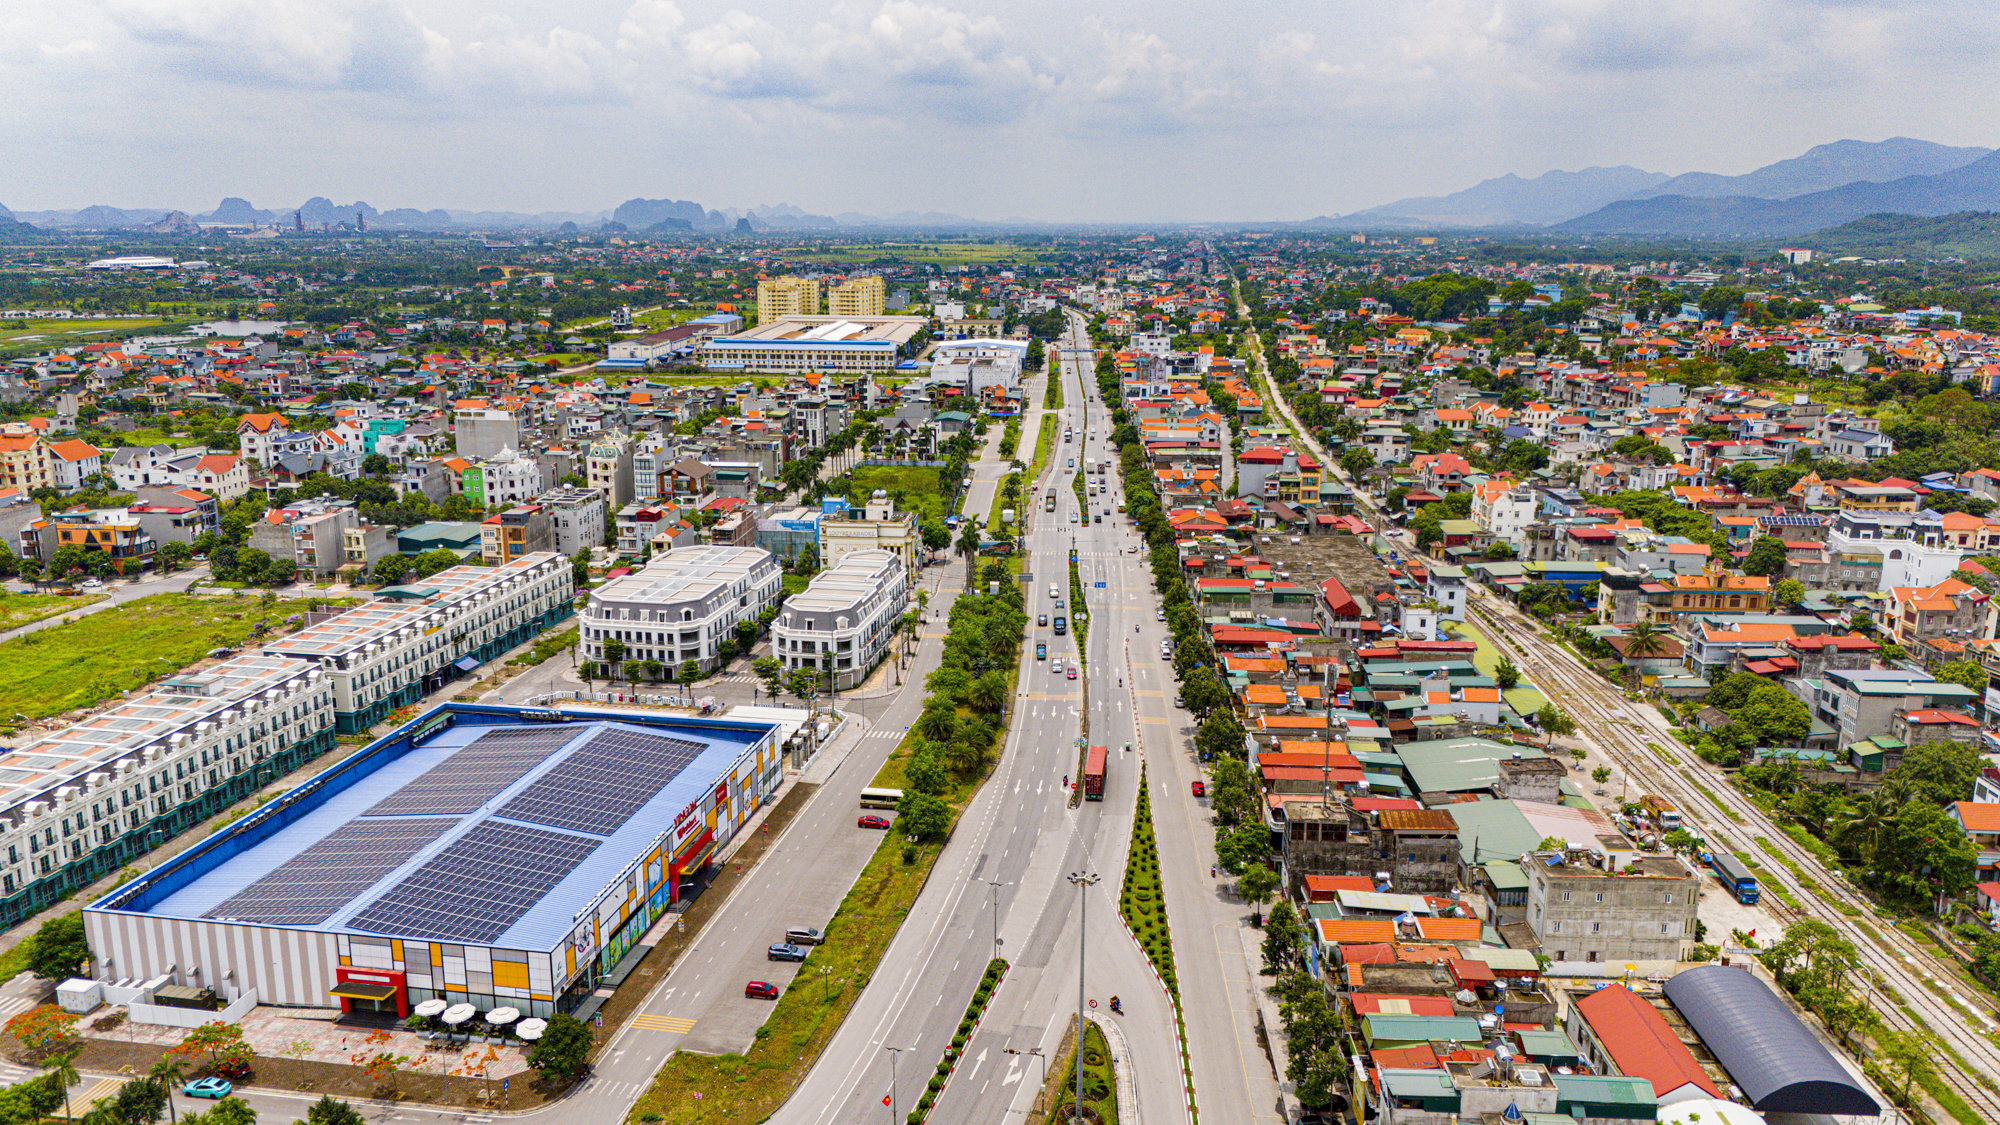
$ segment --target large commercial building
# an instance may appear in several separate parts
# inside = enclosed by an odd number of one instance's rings
[[[605,710],[556,711],[451,704],[433,710],[85,909],[85,930],[102,979],[169,979],[264,1004],[370,1010],[406,1016],[417,1002],[434,998],[488,1008],[506,1004],[539,1016],[574,1009],[765,801],[783,778],[778,725]]]
[[[921,317],[846,318],[814,316],[784,316],[738,334],[714,337],[706,342],[701,353],[703,364],[711,370],[781,373],[890,371],[898,364],[901,350],[928,323]]]
[[[757,291],[759,325],[768,324],[782,317],[815,316],[820,313],[820,285],[816,279],[789,276],[759,281]]]
[[[885,280],[881,276],[854,277],[834,285],[827,292],[827,312],[834,317],[880,317],[885,314],[886,290]]]
[[[264,654],[296,658],[321,669],[333,688],[336,727],[342,734],[366,730],[396,708],[413,703],[453,678],[536,636],[573,613],[573,573],[569,560],[551,552],[528,555],[496,567],[470,566],[450,568],[417,583],[384,591],[381,598],[265,644]]]
[[[581,616],[580,639],[586,659],[605,662],[605,641],[616,639],[623,647],[623,661],[651,660],[674,668],[690,660],[707,670],[716,664],[720,642],[733,637],[738,622],[753,621],[782,594],[783,574],[769,550],[747,547],[696,546],[676,549],[654,557],[643,569],[594,589]]]
[[[245,655],[198,672],[172,676],[136,696],[57,733],[33,739],[0,755],[0,841],[7,863],[0,871],[0,925],[18,923],[249,795],[256,789],[335,746],[332,684],[318,667],[294,660]]]
[[[902,559],[891,550],[862,550],[846,553],[835,564],[820,571],[805,590],[788,598],[772,626],[775,653],[787,670],[806,668],[831,673],[833,690],[850,690],[863,681],[879,660],[891,650],[909,598],[909,576]]]

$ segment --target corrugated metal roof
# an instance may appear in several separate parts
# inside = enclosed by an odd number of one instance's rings
[[[1852,1077],[1767,985],[1744,969],[1712,965],[1680,972],[1666,984],[1664,992],[1747,1096],[1758,1111],[1863,1116],[1876,1116],[1882,1108],[1872,1095]]]

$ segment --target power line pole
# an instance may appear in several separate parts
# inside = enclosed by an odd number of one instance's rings
[[[912,1048],[884,1045],[884,1050],[890,1052],[891,1069],[892,1073],[888,1099],[889,1117],[891,1125],[897,1120],[895,1105],[896,1085],[895,1074],[897,1057],[901,1052]]]
[[[1084,960],[1087,949],[1085,941],[1087,929],[1087,903],[1089,888],[1101,881],[1100,873],[1072,872],[1066,878],[1080,890],[1079,937],[1079,989],[1076,1050],[1076,1098],[1073,1109],[1072,1120],[1081,1120],[1083,1093],[1083,1072],[1081,1063],[1086,1023],[1085,971]]]

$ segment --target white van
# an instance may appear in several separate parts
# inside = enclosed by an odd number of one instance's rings
[[[1061,598],[1060,597],[1058,586],[1052,585],[1049,588],[1049,595],[1052,600]]]

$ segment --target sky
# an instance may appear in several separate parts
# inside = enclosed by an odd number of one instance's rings
[[[632,197],[690,199],[716,210],[788,203],[815,213],[941,211],[982,219],[1112,223],[1297,220],[1458,190],[1491,176],[1624,163],[1654,171],[1741,173],[1829,141],[1909,135],[1946,144],[1999,146],[2000,26],[1977,4],[1880,0],[1682,0],[1676,4],[1555,0],[1254,0],[1250,3],[1023,0],[754,1],[731,7],[664,0],[69,0],[0,4],[1,203],[15,210],[168,207],[201,213],[231,195],[274,210],[320,195],[371,206],[598,213]]]

